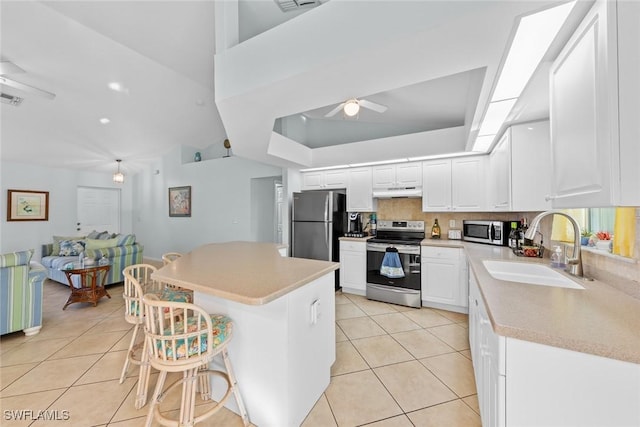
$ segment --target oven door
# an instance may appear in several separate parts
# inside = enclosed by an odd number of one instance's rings
[[[420,245],[393,245],[381,243],[367,243],[367,298],[375,300],[415,307],[421,307],[421,280]],[[388,247],[394,247],[397,251],[400,264],[399,266],[403,274],[391,274],[382,268],[384,259]]]

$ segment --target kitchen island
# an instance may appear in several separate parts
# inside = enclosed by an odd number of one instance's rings
[[[230,242],[204,245],[155,272],[152,277],[163,282],[193,290],[195,303],[209,312],[227,314],[234,322],[234,335],[228,349],[242,396],[252,423],[259,426],[299,426],[329,384],[331,366],[335,360],[335,270],[339,267],[338,263],[280,256],[277,244],[250,242]],[[219,398],[224,391],[213,383],[213,399]],[[226,405],[236,412],[235,401],[231,398]],[[222,362],[214,361],[215,369],[222,369]]]

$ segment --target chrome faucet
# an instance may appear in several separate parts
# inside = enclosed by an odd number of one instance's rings
[[[524,236],[525,239],[533,240],[541,219],[547,216],[554,215],[558,215],[566,217],[570,221],[573,226],[574,236],[574,245],[572,258],[567,258],[567,265],[565,271],[574,276],[583,277],[583,269],[581,255],[581,238],[580,227],[573,217],[559,210],[552,210],[543,212],[535,217],[531,222],[529,227]]]

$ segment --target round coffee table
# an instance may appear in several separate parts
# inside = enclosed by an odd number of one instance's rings
[[[69,283],[71,290],[71,294],[68,299],[63,308],[64,311],[68,305],[78,302],[88,302],[93,303],[93,307],[97,306],[98,300],[105,296],[111,298],[104,285],[106,277],[110,269],[110,265],[94,265],[83,267],[80,264],[74,263],[71,269],[63,269]],[[78,287],[74,286],[73,276],[79,276]]]

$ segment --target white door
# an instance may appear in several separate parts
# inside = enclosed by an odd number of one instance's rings
[[[83,187],[77,187],[77,231],[81,234],[85,235],[94,230],[99,231],[107,231],[111,233],[120,233],[120,190],[111,188]]]

